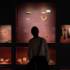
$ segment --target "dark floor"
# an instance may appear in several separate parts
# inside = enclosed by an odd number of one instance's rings
[[[8,67],[0,67],[0,70],[27,70],[26,66],[21,66],[19,67],[12,68]],[[59,69],[54,66],[55,67],[52,67],[48,70],[70,70],[70,68],[59,68]],[[34,68],[33,70],[35,70]],[[28,68],[28,70],[29,70],[29,69]],[[43,68],[43,70],[44,70],[44,69]]]

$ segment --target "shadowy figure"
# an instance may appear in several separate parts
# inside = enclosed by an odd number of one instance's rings
[[[47,45],[46,40],[41,37],[39,37],[39,32],[38,28],[34,26],[31,30],[31,32],[33,36],[33,37],[34,38],[30,39],[29,44],[29,60],[30,60],[29,64],[32,69],[33,70],[41,70],[43,68],[43,70],[48,70],[49,69],[48,64],[49,59],[48,52],[48,43]],[[45,67],[43,67],[43,66],[44,66]]]

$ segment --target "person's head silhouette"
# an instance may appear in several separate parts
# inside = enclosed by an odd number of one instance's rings
[[[32,26],[31,32],[33,36],[34,37],[38,37],[39,31],[37,27],[35,25],[33,28]]]

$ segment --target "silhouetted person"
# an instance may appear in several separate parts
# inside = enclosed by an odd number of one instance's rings
[[[38,28],[34,26],[31,30],[31,32],[33,36],[33,37],[34,38],[30,39],[29,44],[29,55],[30,63],[28,63],[32,65],[33,66],[33,65],[36,66],[32,68],[34,68],[33,70],[35,70],[39,69],[38,70],[40,70],[40,68],[42,68],[44,64],[44,68],[43,69],[45,70],[45,68],[48,70],[48,63],[49,59],[48,52],[48,43],[47,45],[46,40],[41,37],[39,37],[39,32]],[[38,68],[36,69],[35,68]]]

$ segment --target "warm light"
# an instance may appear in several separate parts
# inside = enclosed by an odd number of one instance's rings
[[[51,11],[52,10],[48,9],[47,8],[46,13],[51,13]]]
[[[45,14],[47,13],[43,11],[43,12],[40,13]]]
[[[9,59],[4,60],[4,58],[1,58],[0,60],[0,64],[8,64]]]
[[[1,64],[8,64],[8,63],[4,61],[0,63]]]
[[[47,16],[41,16],[41,18],[44,22],[45,21],[47,20]]]
[[[30,18],[26,18],[26,20],[30,20]]]
[[[1,58],[0,61],[3,62],[4,60],[4,58]]]
[[[27,12],[25,13],[27,14],[33,14],[29,11]]]
[[[23,61],[27,61],[27,58],[25,57],[23,57]]]
[[[4,60],[7,62],[10,60],[8,59]]]
[[[70,33],[70,27],[69,29],[69,35]]]
[[[55,65],[55,62],[52,60],[50,60],[48,64],[51,65]]]
[[[22,59],[20,58],[16,60],[20,63],[22,63]]]
[[[18,62],[21,64],[26,64],[30,61],[26,59],[28,58],[24,57],[22,58],[17,59],[17,63]]]

